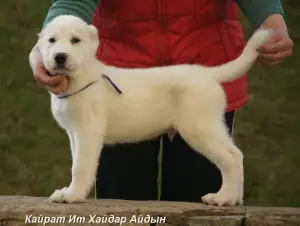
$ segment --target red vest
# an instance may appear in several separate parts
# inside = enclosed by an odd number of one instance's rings
[[[243,32],[238,19],[238,9],[234,0],[117,0],[101,0],[93,18],[93,24],[98,28],[100,44],[98,49],[97,56],[100,60],[107,64],[119,67],[138,68],[166,65],[183,64],[200,64],[208,66],[212,66],[221,64],[237,58],[241,53],[245,45]],[[226,110],[230,111],[239,107],[246,103],[247,99],[247,88],[246,77],[244,76],[232,82],[222,84],[227,95],[228,105]]]

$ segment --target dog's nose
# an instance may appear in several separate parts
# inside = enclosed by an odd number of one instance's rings
[[[55,60],[57,64],[64,64],[66,61],[68,56],[66,55],[68,54],[62,53],[57,53],[55,56]]]

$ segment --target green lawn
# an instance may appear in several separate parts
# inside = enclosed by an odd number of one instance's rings
[[[71,158],[66,135],[56,124],[52,118],[49,107],[49,94],[36,86],[28,63],[28,55],[31,48],[35,43],[39,30],[51,1],[31,0],[22,1],[16,0],[2,1],[0,8],[0,105],[1,109],[0,114],[1,121],[0,126],[0,195],[22,195],[49,196],[57,187],[61,187],[69,183]],[[246,184],[245,189],[246,203],[250,205],[300,206],[300,106],[299,102],[300,70],[299,60],[300,52],[298,45],[300,41],[299,23],[300,19],[300,5],[299,0],[285,0],[285,8],[292,37],[295,42],[294,56],[284,63],[269,69],[256,67],[248,74],[250,99],[247,106],[238,111],[236,122],[235,139],[245,154],[245,162]],[[253,31],[248,23],[242,20],[248,37]]]

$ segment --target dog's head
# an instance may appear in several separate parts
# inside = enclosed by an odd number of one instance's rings
[[[94,60],[98,45],[98,34],[97,30],[93,25],[89,25],[79,18],[78,17],[67,15],[57,17],[46,26],[39,35],[38,46],[42,55],[43,61],[46,68],[51,74],[65,74],[71,76],[81,69],[87,68]]]

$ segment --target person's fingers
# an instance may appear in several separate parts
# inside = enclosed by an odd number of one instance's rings
[[[43,77],[46,76],[47,76],[47,74],[46,70],[42,67],[39,67],[34,70],[36,71],[33,71],[33,76],[36,83],[39,87],[45,87],[44,81]]]
[[[35,80],[39,83],[45,86],[49,86],[52,87],[56,86],[60,84],[64,78],[64,76],[57,75],[53,76],[50,76],[45,72],[40,71],[40,72],[34,74]]]
[[[63,92],[62,89],[61,85],[59,85],[55,87],[45,86],[46,89],[52,93],[56,95],[57,95]]]
[[[56,95],[57,95],[66,91],[68,86],[68,81],[66,77],[64,76],[62,76],[62,80],[55,86],[47,86],[46,84],[46,89],[48,89],[48,90]]]
[[[272,42],[272,41],[264,45],[259,48],[258,47],[258,52],[262,54],[270,54],[277,53],[289,50],[291,50],[293,46],[293,43],[291,39],[284,37],[286,38],[282,38],[279,40],[275,39],[277,40],[274,42]]]
[[[65,92],[67,90],[68,86],[68,80],[66,76],[64,76],[62,81],[61,84],[62,92]]]
[[[277,61],[281,61],[292,55],[292,51],[290,50],[286,51],[285,51],[272,54],[261,54],[258,56],[258,60],[260,61],[273,62]]]

